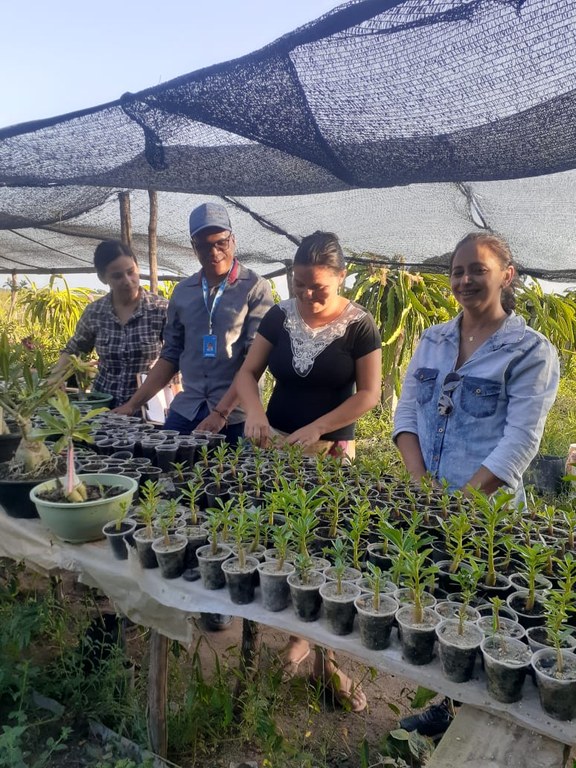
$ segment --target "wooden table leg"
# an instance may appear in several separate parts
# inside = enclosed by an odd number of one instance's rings
[[[151,630],[149,645],[150,656],[148,682],[148,730],[152,750],[161,757],[167,757],[167,721],[166,717],[167,703],[167,683],[169,639],[155,630]]]

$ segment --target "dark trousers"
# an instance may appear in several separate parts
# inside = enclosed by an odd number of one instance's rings
[[[182,435],[190,434],[209,414],[209,410],[207,404],[203,402],[195,418],[191,420],[185,417],[171,409],[169,410],[165,423],[162,428],[167,429],[178,430]],[[226,441],[231,445],[236,445],[239,439],[243,436],[244,430],[244,422],[227,426],[220,432],[226,436]]]

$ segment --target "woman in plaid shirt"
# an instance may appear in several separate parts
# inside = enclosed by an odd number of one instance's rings
[[[94,254],[94,263],[99,279],[110,288],[110,293],[88,305],[78,323],[75,334],[66,345],[54,370],[56,372],[65,365],[67,357],[72,354],[91,353],[94,349],[98,355],[98,367],[92,390],[112,395],[111,409],[127,401],[137,389],[137,374],[147,372],[160,354],[168,304],[166,299],[147,292],[140,287],[138,262],[135,255],[130,247],[117,240],[109,240],[98,244]]]

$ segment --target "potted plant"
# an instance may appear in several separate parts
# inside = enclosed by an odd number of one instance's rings
[[[156,556],[162,577],[172,579],[179,577],[184,572],[187,541],[186,537],[176,532],[175,523],[175,517],[177,513],[177,501],[171,498],[167,503],[164,511],[160,518],[159,523],[162,535],[153,540],[152,549]]]
[[[548,638],[554,643],[552,648],[546,647],[536,651],[532,656],[531,665],[535,673],[541,704],[546,713],[559,720],[571,720],[576,718],[576,655],[563,647],[569,607],[573,610],[573,595],[568,605],[565,595],[551,593],[546,600],[546,627]]]
[[[158,561],[156,555],[152,549],[152,544],[156,537],[153,526],[155,516],[156,516],[161,496],[161,491],[158,481],[146,480],[141,490],[140,502],[137,509],[137,520],[141,521],[144,525],[136,530],[133,536],[141,566],[147,569],[158,567]]]
[[[307,553],[299,553],[296,557],[294,563],[294,572],[288,575],[287,582],[289,586],[293,608],[298,619],[305,622],[316,621],[319,617],[323,600],[320,595],[320,587],[325,583],[326,579],[323,573],[313,569],[313,558]]]
[[[323,602],[329,627],[332,632],[337,635],[343,635],[352,633],[356,611],[354,601],[362,593],[357,584],[344,581],[344,576],[349,568],[349,562],[346,542],[340,538],[335,540],[333,546],[325,552],[332,558],[333,566],[334,581],[328,581],[320,587],[320,592]]]
[[[485,576],[479,587],[479,595],[489,597],[495,594],[506,597],[510,590],[510,584],[508,578],[497,572],[496,562],[499,549],[504,547],[505,542],[509,535],[507,531],[509,512],[509,505],[513,495],[500,491],[489,498],[476,489],[470,489],[476,511],[476,519],[477,533],[473,539],[480,552],[484,553],[486,564]]]
[[[288,577],[294,570],[294,565],[285,560],[291,543],[292,532],[288,524],[274,528],[272,534],[274,547],[276,554],[276,558],[258,564],[262,602],[265,609],[274,612],[280,611],[287,607],[290,594],[290,589],[287,581]]]
[[[63,462],[48,448],[40,437],[32,438],[32,416],[54,396],[76,364],[73,356],[64,370],[55,379],[45,379],[46,372],[41,353],[23,355],[11,342],[5,332],[0,337],[0,405],[5,425],[7,417],[12,420],[15,432],[4,440],[11,444],[10,460],[0,465],[0,502],[11,517],[38,517],[36,508],[29,496],[31,489],[43,480],[54,477],[63,471]]]
[[[471,540],[472,526],[468,514],[463,511],[441,520],[440,524],[444,535],[444,543],[446,551],[450,558],[448,561],[439,560],[438,564],[439,572],[439,588],[448,592],[453,587],[455,579],[452,578],[458,571],[463,561],[471,556]]]
[[[499,607],[502,603],[501,599],[496,596],[492,598],[493,605],[492,632],[486,635],[480,645],[487,682],[488,691],[493,698],[503,703],[513,703],[521,698],[525,676],[531,660],[531,651],[519,638],[508,632],[507,624],[516,624],[523,636],[524,630],[517,622],[512,622],[499,616]]]
[[[74,440],[92,441],[89,421],[103,409],[97,409],[84,413],[70,403],[66,394],[60,390],[49,403],[54,410],[42,413],[42,418],[47,426],[36,431],[35,436],[42,438],[54,435],[60,435],[54,447],[55,452],[66,448],[66,477],[49,480],[34,487],[30,492],[30,496],[35,505],[42,520],[57,536],[67,541],[78,543],[101,538],[103,524],[117,518],[122,501],[131,502],[138,485],[137,481],[124,475],[100,474],[76,475],[74,461]]]
[[[484,572],[484,565],[471,562],[469,569],[463,569],[453,575],[460,587],[462,600],[457,619],[446,618],[436,628],[436,634],[439,644],[439,657],[444,675],[453,682],[460,683],[468,681],[472,676],[477,652],[484,635],[477,625],[468,620],[467,610],[471,600],[475,594],[477,585]]]
[[[250,521],[246,509],[239,509],[230,523],[235,546],[236,555],[225,560],[221,566],[232,602],[236,604],[246,604],[252,602],[254,598],[255,582],[254,575],[258,565],[258,559],[247,555],[247,544],[250,527]]]
[[[519,639],[523,638],[525,634],[525,630],[517,620],[515,612],[510,609],[502,599],[497,596],[493,596],[487,605],[491,610],[490,615],[486,614],[482,614],[476,623],[485,636],[504,635]]]
[[[231,502],[223,502],[220,507],[207,510],[207,521],[209,532],[209,544],[197,548],[196,555],[203,585],[207,589],[219,589],[225,586],[226,579],[221,567],[223,562],[232,554],[231,548],[219,541],[219,534],[225,518],[231,511]]]
[[[517,613],[519,622],[526,628],[545,623],[545,612],[543,599],[537,595],[537,580],[548,560],[548,548],[541,542],[536,541],[531,545],[517,544],[516,548],[524,563],[524,575],[526,582],[526,589],[514,592],[507,599],[508,605]]]
[[[396,619],[401,630],[400,637],[403,657],[410,663],[417,665],[427,664],[432,660],[435,640],[435,628],[441,619],[433,609],[424,607],[423,602],[423,597],[427,587],[432,583],[437,572],[437,566],[430,561],[431,548],[420,551],[410,548],[403,552],[402,578],[411,592],[412,603],[399,608],[396,614]]]
[[[388,647],[395,614],[399,606],[397,601],[390,595],[381,593],[384,577],[382,570],[375,564],[368,562],[366,576],[371,592],[370,594],[363,594],[356,598],[355,605],[357,611],[361,642],[367,648],[374,650],[382,650]]]
[[[120,505],[117,518],[113,521],[106,523],[103,527],[103,532],[109,543],[115,559],[124,560],[128,558],[128,552],[126,538],[132,534],[136,528],[136,520],[127,517],[129,506],[128,501],[123,501]]]

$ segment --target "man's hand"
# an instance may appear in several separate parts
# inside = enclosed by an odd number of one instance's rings
[[[111,410],[111,412],[116,414],[123,415],[131,416],[138,409],[132,406],[131,406],[129,400],[128,402]]]
[[[226,420],[220,415],[212,411],[208,416],[199,423],[195,429],[207,431],[214,433],[219,433],[226,425]]]

